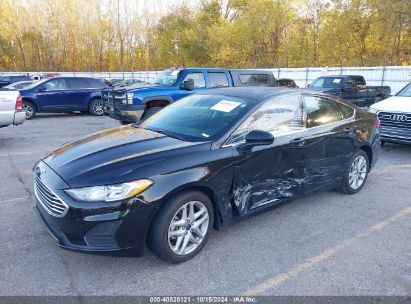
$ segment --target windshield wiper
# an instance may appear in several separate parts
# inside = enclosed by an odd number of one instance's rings
[[[145,128],[145,129],[162,134],[182,141],[186,141],[186,139],[181,136],[177,134],[176,133],[161,129],[157,129]]]

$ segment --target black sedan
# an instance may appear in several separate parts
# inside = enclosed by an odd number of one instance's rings
[[[197,254],[206,243],[212,228],[220,229],[289,200],[319,191],[338,189],[345,193],[354,194],[361,190],[371,169],[378,159],[380,149],[379,122],[375,114],[366,112],[337,98],[307,90],[257,87],[245,88],[217,89],[187,97],[167,107],[141,123],[102,131],[64,146],[48,155],[36,164],[34,168],[37,208],[43,221],[62,247],[81,251],[118,252],[122,254],[142,255],[145,241],[153,252],[168,262],[176,263],[188,260]]]

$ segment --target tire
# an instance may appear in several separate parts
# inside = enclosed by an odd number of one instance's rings
[[[127,125],[132,123],[127,121],[121,120],[119,120],[120,124],[123,125]]]
[[[36,115],[36,111],[37,112],[35,107],[32,103],[27,101],[23,101],[23,110],[25,110],[26,114],[26,120],[29,120],[33,118]]]
[[[100,116],[104,115],[103,103],[101,99],[95,99],[93,100],[92,100],[89,106],[89,113],[96,116]]]
[[[146,110],[145,111],[142,116],[142,120],[146,119],[151,116],[153,115],[162,109],[162,107],[152,107]]]
[[[367,154],[364,150],[360,150],[354,154],[351,158],[345,170],[341,187],[339,188],[340,192],[348,194],[354,194],[359,192],[364,186],[366,182],[368,176],[369,168],[369,159]]]
[[[161,208],[152,223],[148,233],[147,242],[148,246],[157,256],[166,261],[173,264],[184,262],[191,259],[200,252],[206,243],[209,237],[212,226],[213,228],[214,213],[212,203],[207,195],[198,191],[187,191],[173,197],[166,202]],[[204,212],[195,219],[194,214],[201,211]],[[182,222],[181,224],[172,226],[172,222]],[[186,221],[183,220],[184,216],[184,207],[186,210]],[[194,213],[190,212],[190,206],[193,206]],[[191,225],[194,219],[194,225]],[[170,235],[174,233],[176,236]]]

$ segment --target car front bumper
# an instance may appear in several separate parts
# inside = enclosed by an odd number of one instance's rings
[[[63,201],[67,207],[66,213],[56,216],[45,201],[45,196],[35,187],[36,201],[36,209],[43,223],[57,241],[60,247],[77,251],[117,253],[123,255],[139,256],[143,255],[147,231],[158,208],[136,198],[127,200],[107,203],[103,202],[78,202],[74,200],[61,189],[65,184],[63,180],[41,161],[35,168],[36,187],[38,179]]]
[[[123,105],[119,106],[114,104],[107,104],[109,103],[105,104],[104,111],[105,115],[120,121],[132,123],[134,122],[138,122],[141,118],[143,114],[145,109],[145,105]]]

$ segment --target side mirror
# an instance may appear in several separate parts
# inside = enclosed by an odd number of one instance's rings
[[[37,91],[42,92],[42,91],[46,91],[46,89],[47,89],[45,85],[41,85],[37,87]]]
[[[311,87],[311,84],[309,84],[308,83],[307,88]]]
[[[345,84],[344,89],[347,90],[352,90],[353,89],[353,85],[351,84]]]
[[[273,143],[274,142],[274,138],[272,134],[268,132],[260,130],[251,130],[245,137],[245,144],[248,146],[252,146],[269,145]]]
[[[181,86],[182,89],[189,90],[193,90],[194,88],[194,81],[193,79],[189,79],[185,81],[184,81]]]

